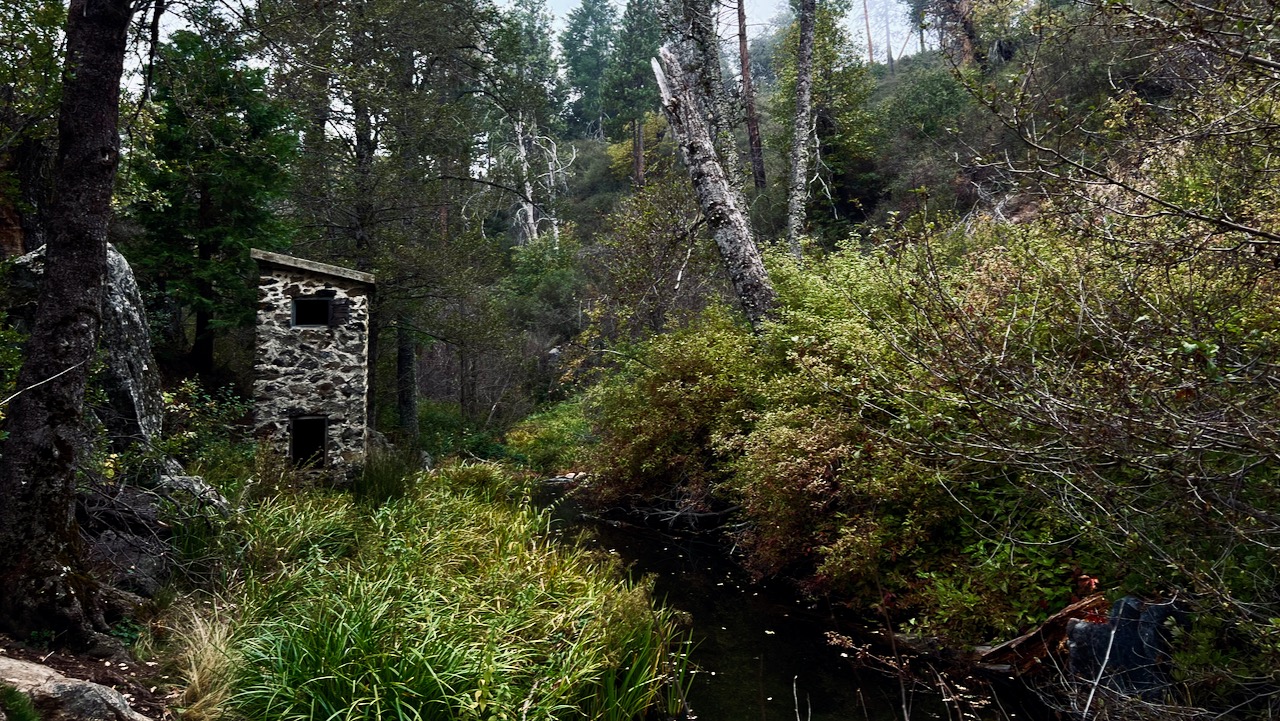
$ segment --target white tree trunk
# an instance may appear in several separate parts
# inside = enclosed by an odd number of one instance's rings
[[[701,110],[707,99],[699,97],[701,84],[695,68],[683,67],[670,48],[664,47],[659,52],[660,59],[653,60],[653,66],[659,87],[664,113],[677,139],[701,209],[710,227],[738,299],[753,329],[758,333],[776,302],[776,295],[771,285],[738,193],[730,183],[716,151],[706,116]]]
[[[526,125],[522,114],[518,114],[513,121],[513,126],[519,171],[521,179],[523,195],[517,215],[517,234],[519,244],[525,244],[535,239],[538,234],[536,210],[534,203],[534,185],[529,153],[529,146],[533,138],[533,132]]]
[[[796,106],[793,120],[792,169],[788,192],[787,235],[790,252],[796,259],[802,256],[800,240],[805,225],[811,138],[812,134],[811,105],[812,66],[816,13],[815,0],[800,0],[799,37],[796,64]]]

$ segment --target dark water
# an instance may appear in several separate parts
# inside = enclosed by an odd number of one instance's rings
[[[694,676],[686,697],[693,712],[700,721],[870,721],[941,719],[975,719],[984,720],[1034,718],[993,697],[969,696],[958,702],[946,703],[937,689],[905,689],[896,679],[855,664],[856,651],[829,643],[828,632],[865,638],[867,630],[781,586],[752,583],[718,545],[694,538],[679,538],[640,526],[599,521],[578,521],[592,530],[593,539],[586,542],[618,555],[637,577],[650,573],[655,579],[655,594],[669,606],[690,615],[692,623]]]

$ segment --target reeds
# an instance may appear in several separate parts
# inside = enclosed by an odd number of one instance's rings
[[[246,719],[535,719],[592,718],[616,720],[663,716],[679,696],[670,682],[682,676],[675,625],[667,613],[654,609],[647,588],[626,583],[612,561],[550,540],[548,514],[511,500],[514,485],[497,466],[470,464],[421,475],[402,498],[383,498],[381,505],[358,504],[345,495],[317,490],[273,499],[250,509],[243,528],[242,569],[221,603],[231,621],[227,638],[210,640],[233,665],[210,670],[224,674],[233,690],[225,701],[205,703],[192,689],[217,687],[198,671],[192,673],[187,703],[199,718],[211,718],[204,709],[218,707]]]

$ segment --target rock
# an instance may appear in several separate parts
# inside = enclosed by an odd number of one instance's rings
[[[95,537],[89,544],[89,557],[91,562],[102,574],[103,579],[112,587],[152,599],[172,577],[174,550],[170,544],[157,538],[108,530]]]
[[[1165,622],[1171,617],[1184,624],[1188,621],[1172,602],[1149,604],[1129,595],[1114,603],[1107,623],[1098,623],[1077,619],[1068,623],[1067,630],[1070,670],[1080,680],[1091,684],[1097,678],[1107,687],[1125,694],[1135,694],[1148,701],[1159,701],[1169,686],[1170,634]]]
[[[100,344],[107,362],[103,383],[110,405],[103,419],[115,439],[138,439],[148,445],[159,437],[162,431],[164,408],[157,365],[151,348],[150,333],[139,289],[127,259],[109,244],[106,292],[103,301],[103,331]]]
[[[147,717],[132,710],[124,697],[117,691],[95,683],[68,678],[50,668],[33,663],[0,656],[0,682],[14,687],[30,697],[44,721],[153,721]]]
[[[108,245],[108,270],[103,301],[102,325],[100,335],[105,365],[102,381],[109,407],[97,409],[117,451],[139,441],[148,446],[160,436],[163,419],[163,402],[158,371],[151,347],[149,331],[138,286],[127,260],[114,247]],[[10,291],[14,301],[10,313],[17,323],[29,328],[42,287],[44,268],[44,247],[15,259],[10,279]]]
[[[211,507],[223,517],[230,515],[230,504],[223,495],[211,486],[200,476],[177,474],[160,474],[157,479],[155,489],[176,503],[183,506],[187,505],[185,499],[177,496],[186,496],[202,507]]]

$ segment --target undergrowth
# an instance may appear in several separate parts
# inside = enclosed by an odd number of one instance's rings
[[[550,515],[528,506],[518,485],[498,465],[456,465],[420,475],[395,493],[367,495],[359,501],[342,492],[309,490],[283,494],[248,507],[232,534],[239,538],[236,571],[209,610],[177,624],[183,648],[185,718],[306,719],[635,719],[676,705],[670,681],[681,673],[680,639],[671,615],[654,607],[647,587],[626,582],[613,561],[548,539]]]

